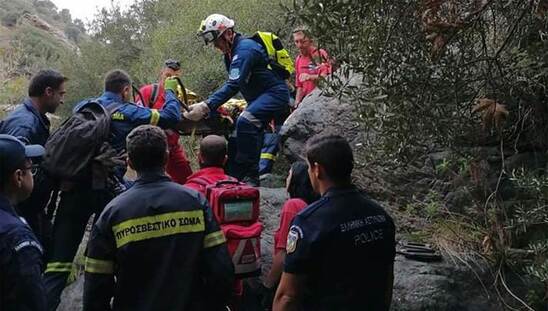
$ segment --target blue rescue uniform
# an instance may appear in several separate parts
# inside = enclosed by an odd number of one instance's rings
[[[300,212],[294,219],[288,235],[287,246],[287,255],[284,266],[284,272],[305,276],[305,296],[303,300],[304,310],[389,310],[385,303],[385,294],[388,289],[388,279],[392,272],[395,253],[395,227],[392,219],[379,205],[369,199],[356,188],[332,188],[323,197]]]
[[[42,247],[28,225],[18,216],[9,202],[4,196],[0,196],[0,309],[10,311],[39,311],[46,310],[46,304],[44,288],[41,275],[43,270],[42,257]]]
[[[40,113],[34,106],[30,98],[27,98],[0,123],[0,134],[7,134],[18,138],[26,144],[39,145],[44,146],[50,135],[50,122],[46,115]],[[46,176],[43,170],[39,170],[34,177],[34,187],[30,197],[16,206],[17,213],[24,218],[37,236],[42,245],[47,245],[50,232],[50,223],[46,216],[44,211],[49,200],[53,185],[52,181]]]
[[[87,222],[92,214],[99,215],[109,201],[113,199],[113,194],[108,191],[91,189],[89,184],[78,184],[72,189],[61,192],[61,197],[57,210],[53,231],[52,246],[48,253],[48,260],[44,278],[47,292],[48,310],[55,311],[60,301],[60,297],[72,268],[72,262],[84,233]],[[131,103],[124,103],[120,95],[110,92],[106,92],[97,99],[103,106],[108,107],[116,103],[123,103],[113,114],[110,129],[110,144],[119,152],[125,152],[126,146],[126,137],[132,130],[140,125],[149,124],[156,125],[163,128],[172,128],[181,120],[180,104],[171,90],[166,92],[166,102],[161,110],[151,109],[137,106]],[[121,181],[126,171],[126,166],[116,167],[116,175]],[[78,104],[75,108],[76,110],[89,101],[89,99]]]
[[[228,170],[230,175],[240,179],[244,177],[258,177],[260,152],[262,141],[262,133],[267,122],[284,113],[290,100],[288,88],[285,81],[274,72],[268,68],[269,59],[267,53],[261,45],[252,39],[244,38],[241,34],[236,34],[231,53],[224,58],[225,64],[229,77],[222,87],[209,97],[207,101],[210,110],[214,111],[221,105],[240,92],[249,105],[236,121],[236,148],[228,148],[231,150],[236,149],[230,157]]]

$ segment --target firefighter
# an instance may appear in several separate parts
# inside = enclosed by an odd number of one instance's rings
[[[113,310],[221,310],[230,296],[234,273],[223,234],[220,230],[204,197],[171,181],[165,174],[165,167],[168,157],[168,148],[165,133],[158,127],[147,125],[134,129],[128,136],[127,141],[129,164],[138,174],[136,184],[122,195],[111,201],[99,218],[92,231],[85,260],[84,311],[111,310],[111,298]]]
[[[212,43],[214,47],[223,53],[225,65],[228,72],[228,80],[205,101],[192,105],[192,110],[187,117],[195,121],[201,120],[239,92],[249,104],[236,121],[235,154],[229,154],[229,161],[228,174],[252,185],[259,185],[259,163],[262,141],[262,135],[267,122],[284,112],[289,102],[289,91],[286,82],[272,70],[268,68],[270,60],[267,53],[261,45],[252,39],[246,38],[234,30],[235,22],[224,15],[214,14],[207,17],[202,23],[199,34],[206,44]],[[234,150],[230,146],[228,150]]]

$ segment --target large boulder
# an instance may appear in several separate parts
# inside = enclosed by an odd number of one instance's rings
[[[346,99],[340,99],[336,97],[329,97],[323,94],[321,90],[316,89],[303,100],[301,104],[289,117],[285,122],[281,130],[282,140],[282,147],[284,155],[292,162],[299,159],[303,152],[304,146],[307,140],[316,134],[337,134],[344,137],[354,146],[359,144],[364,133],[363,128],[358,121],[359,117],[354,105]]]

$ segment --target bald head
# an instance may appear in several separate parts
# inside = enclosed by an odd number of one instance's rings
[[[202,168],[207,167],[224,167],[226,162],[227,152],[227,143],[225,138],[221,136],[213,135],[209,135],[202,139],[200,143],[200,165]]]

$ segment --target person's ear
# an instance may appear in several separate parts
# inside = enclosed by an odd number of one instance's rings
[[[21,169],[17,169],[13,174],[13,183],[17,188],[21,188],[23,184],[23,181],[25,172]]]
[[[44,93],[44,95],[50,97],[54,95],[54,91],[52,87],[46,87]]]
[[[226,165],[228,161],[228,157],[226,154],[223,161],[223,166],[227,166]]]
[[[316,162],[313,165],[313,171],[315,178],[319,180],[323,180],[325,175],[325,174],[324,170],[322,166]]]

